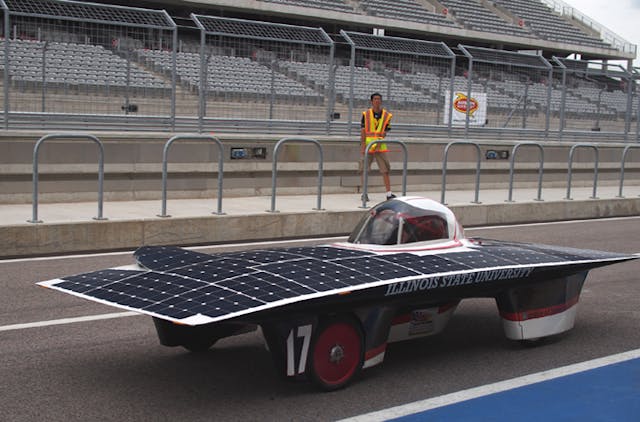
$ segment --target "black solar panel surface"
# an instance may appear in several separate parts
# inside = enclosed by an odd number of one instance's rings
[[[408,253],[377,254],[333,247],[303,247],[275,250],[260,250],[210,255],[172,247],[143,247],[136,251],[135,256],[139,263],[149,269],[140,271],[113,269],[66,277],[53,286],[59,289],[129,308],[176,320],[180,320],[199,315],[215,320],[271,308],[312,297],[329,295],[333,291],[345,291],[354,287],[389,281],[479,269],[513,267],[562,262],[619,258],[623,255],[613,253],[534,245],[488,243],[475,249],[443,252],[432,255],[420,256]]]

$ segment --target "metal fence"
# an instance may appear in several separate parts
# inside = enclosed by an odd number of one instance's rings
[[[5,0],[0,3],[4,16],[3,24],[4,38],[0,44],[0,60],[4,73],[4,125],[9,128],[10,120],[7,113],[107,115],[124,116],[128,115],[173,116],[175,108],[174,71],[164,72],[144,66],[144,58],[155,51],[173,57],[177,35],[176,25],[166,12],[162,11],[67,1],[45,0]]]
[[[187,30],[178,37],[177,26],[165,11],[62,0],[0,0],[4,38],[0,43],[0,65],[3,70],[4,128],[113,128],[134,127],[144,130],[173,129],[177,130],[273,132],[303,134],[351,134],[359,128],[360,112],[369,106],[370,93],[381,92],[386,107],[394,113],[393,130],[397,136],[425,136],[428,132],[454,136],[485,133],[524,133],[559,138],[566,134],[588,132],[595,138],[639,140],[640,124],[636,81],[640,76],[635,70],[614,65],[554,58],[549,62],[540,55],[460,45],[456,54],[445,43],[344,31],[330,36],[321,28],[316,28],[191,14],[199,35]]]

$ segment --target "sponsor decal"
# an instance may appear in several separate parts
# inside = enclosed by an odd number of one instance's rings
[[[469,113],[472,115],[478,110],[479,106],[478,101],[473,97],[469,100],[465,94],[458,92],[453,102],[454,109],[458,112],[463,113],[467,113],[467,107],[470,105]]]
[[[460,286],[502,280],[518,278],[526,278],[531,274],[534,268],[514,268],[484,271],[478,272],[449,275],[407,280],[388,285],[384,296],[390,296],[434,289]]]
[[[409,328],[409,335],[416,335],[425,334],[429,333],[433,331],[433,322],[434,314],[433,310],[429,309],[421,309],[417,310],[413,310],[411,313],[411,318]]]

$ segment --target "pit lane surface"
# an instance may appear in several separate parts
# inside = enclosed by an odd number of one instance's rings
[[[285,382],[278,377],[260,336],[254,333],[222,340],[205,354],[191,354],[179,348],[168,348],[159,346],[150,317],[134,316],[33,327],[17,324],[117,313],[115,309],[37,287],[33,282],[133,262],[130,254],[96,256],[0,262],[0,421],[61,420],[333,420],[353,416],[640,348],[640,307],[640,261],[634,261],[591,271],[581,296],[575,329],[535,347],[525,347],[505,339],[494,302],[488,299],[463,301],[443,334],[434,337],[390,345],[384,362],[381,366],[363,371],[359,379],[347,389],[331,393],[319,393],[311,384]],[[468,236],[535,242],[620,252],[640,252],[640,218],[617,219],[467,230]]]

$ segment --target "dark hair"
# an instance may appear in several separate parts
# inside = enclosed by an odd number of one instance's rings
[[[374,97],[378,96],[378,98],[379,96],[381,100],[382,99],[382,95],[380,93],[376,92],[375,91],[372,95],[371,93],[370,100],[373,101]]]

